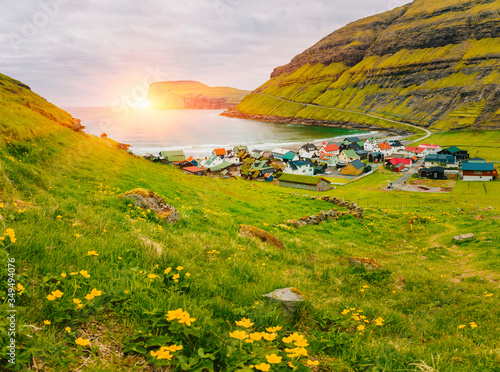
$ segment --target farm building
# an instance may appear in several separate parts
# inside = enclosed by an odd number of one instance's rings
[[[190,166],[192,167],[186,167],[182,169],[184,171],[189,174],[197,175],[200,176],[205,176],[206,174],[206,170],[195,166]]]
[[[448,168],[451,167],[457,167],[458,163],[456,157],[452,155],[438,154],[432,154],[431,155],[427,155],[424,159],[425,167],[440,166],[444,166]]]
[[[255,170],[256,171],[260,172],[258,176],[263,176],[266,174],[272,174],[276,171],[275,170],[272,166],[269,165],[267,161],[263,160],[256,160],[253,164],[249,170],[251,174],[255,174]],[[255,175],[254,178],[256,178]]]
[[[330,189],[330,181],[323,178],[299,175],[289,174],[284,173],[279,179],[279,187],[287,187],[306,190],[317,191],[326,191]]]
[[[423,168],[419,169],[418,174],[420,178],[435,179],[446,179],[445,172],[444,168],[440,167],[434,167],[430,168]]]
[[[462,166],[463,175],[462,179],[465,181],[490,181],[495,180],[499,173],[495,169],[493,163],[463,163]]]
[[[269,182],[273,182],[274,178],[274,175],[270,173],[268,173],[264,175],[265,181]]]
[[[378,163],[380,163],[384,161],[385,157],[383,153],[379,152],[374,152],[370,153],[368,158],[369,162]]]
[[[485,159],[477,157],[473,158],[470,158],[466,160],[463,161],[463,163],[486,163]]]
[[[359,175],[363,173],[365,165],[358,159],[356,159],[348,164],[346,167],[342,168],[341,173],[341,174],[346,175],[352,175],[354,176]]]

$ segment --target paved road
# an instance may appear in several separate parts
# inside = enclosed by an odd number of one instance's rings
[[[392,183],[392,185],[394,189],[398,189],[402,187],[406,181],[407,181],[417,172],[421,165],[423,165],[424,161],[423,159],[419,159],[416,163],[412,165],[408,171],[404,173],[401,177]]]
[[[409,126],[426,132],[425,136],[416,140],[412,141],[407,144],[409,144],[421,141],[429,137],[432,133],[428,130],[424,128],[416,126],[412,124],[407,123],[388,119],[374,115],[355,111],[335,108],[320,105],[303,103],[281,98],[266,94],[262,93],[255,93],[259,94],[280,100],[289,102],[294,103],[301,104],[304,108],[308,106],[316,107],[333,110],[362,115],[394,123]]]

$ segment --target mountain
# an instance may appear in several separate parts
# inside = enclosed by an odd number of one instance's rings
[[[488,0],[467,1],[461,0],[416,0],[411,3],[393,10],[356,21],[330,34],[283,66],[276,68],[271,75],[271,79],[250,94],[234,109],[228,111],[223,115],[273,121],[350,126],[362,128],[392,127],[391,123],[376,117],[409,123],[432,130],[449,131],[463,128],[496,129],[500,128],[500,5],[498,1]]]
[[[235,106],[250,92],[228,87],[212,87],[196,81],[167,81],[163,82],[157,82],[150,85],[148,98],[152,107],[160,109],[224,109]]]

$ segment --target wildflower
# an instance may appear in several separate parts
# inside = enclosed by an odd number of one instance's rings
[[[182,271],[183,269],[183,267],[181,266],[179,266],[175,269],[178,271]]]
[[[344,315],[348,314],[350,311],[351,310],[346,309],[344,310],[343,310],[341,314]]]
[[[17,291],[21,291],[25,289],[24,286],[19,283],[17,283]]]
[[[308,354],[307,350],[303,347],[297,347],[292,349],[286,348],[285,351],[286,352],[288,357],[293,358],[303,356],[307,356]]]
[[[363,288],[367,289],[370,287],[368,285],[364,285]]]
[[[274,333],[282,329],[282,327],[278,326],[274,327],[270,327],[266,328],[266,332],[267,331],[271,333]]]
[[[159,350],[155,352],[153,351],[150,352],[151,355],[159,360],[162,359],[166,359],[170,360],[174,357],[173,356],[170,352],[170,350],[166,347],[162,346]]]
[[[474,322],[470,322],[469,324],[471,328],[475,328],[479,326]]]
[[[250,328],[254,323],[251,323],[249,319],[245,318],[244,318],[240,321],[235,321],[236,325],[241,326],[246,328]]]
[[[182,308],[180,308],[176,310],[172,310],[168,311],[166,317],[167,317],[167,321],[171,321],[176,319],[182,316],[183,311]]]
[[[281,363],[282,359],[282,357],[278,356],[274,353],[270,355],[266,355],[266,359],[268,363],[275,364]]]
[[[289,367],[293,369],[295,368],[295,364],[294,366],[293,363],[289,361],[288,364]]]
[[[184,349],[182,345],[178,345],[178,346],[174,344],[175,345],[172,345],[168,347],[169,351],[173,352]]]
[[[75,234],[76,239],[77,238],[80,238],[82,236],[79,234]]]
[[[258,332],[254,332],[249,335],[252,340],[256,341],[260,341],[262,338],[263,337],[263,333]]]
[[[362,331],[366,328],[365,327],[364,325],[358,325],[357,328],[357,330]]]
[[[258,365],[255,365],[255,369],[266,372],[267,371],[269,371],[271,366],[270,365],[265,363],[262,363]]]
[[[186,277],[190,277],[192,275],[190,273],[186,273],[185,275]]]
[[[89,339],[83,339],[79,337],[79,338],[75,340],[75,342],[76,344],[82,346],[86,346],[90,344]]]
[[[62,275],[60,276],[64,278],[68,275],[67,274],[63,272],[64,273],[59,274]]]
[[[102,295],[102,291],[98,290],[95,288],[94,287],[91,291],[91,294],[95,297],[101,296]]]
[[[233,332],[229,332],[229,336],[236,339],[243,340],[249,337],[247,333],[244,331],[237,331],[239,330]]]
[[[56,217],[59,221],[60,219],[61,221],[62,217],[61,215],[57,215]]]
[[[121,258],[119,255],[118,260],[122,260],[122,256]]]
[[[254,340],[252,339],[245,339],[245,342],[248,343],[254,343]]]
[[[149,273],[148,278],[152,280],[153,279],[157,277],[155,274],[150,274]]]
[[[87,294],[85,297],[85,299],[89,300],[89,301],[93,299],[94,299],[95,296],[91,294]]]
[[[70,275],[73,276],[78,274],[78,272],[71,272]]]
[[[180,276],[180,274],[175,274],[174,276],[173,274],[172,280],[173,278],[174,282],[178,282],[178,280]]]
[[[50,325],[51,323],[52,322],[48,320],[44,320],[44,324],[46,325]]]
[[[303,339],[301,340],[296,340],[294,344],[295,344],[295,346],[301,347],[305,347],[309,345],[307,341],[308,340]]]
[[[164,274],[167,274],[172,270],[171,267],[168,267],[168,268],[164,270]]]
[[[87,271],[88,270],[82,270],[81,269],[80,274],[86,278],[89,278],[90,276]]]
[[[54,296],[57,298],[63,297],[62,296],[63,294],[64,293],[59,290],[55,290],[57,291],[53,291],[52,294]]]
[[[459,325],[458,328],[461,329],[465,328],[467,326],[465,325],[461,324],[463,325]]]
[[[307,365],[314,366],[315,366],[319,365],[319,361],[315,361],[309,360],[307,361]]]
[[[99,254],[94,250],[90,251],[89,250],[87,256],[98,256]]]
[[[190,317],[189,313],[188,313],[184,311],[180,317],[178,319],[178,323],[182,324],[183,323],[187,325],[187,326],[191,326],[192,322],[193,322],[197,319]]]
[[[491,297],[494,295],[491,293],[489,293],[484,296],[486,297]]]
[[[273,341],[278,336],[274,333],[263,333],[263,338],[268,341]]]
[[[78,304],[82,303],[81,302],[81,300],[77,298],[73,298],[73,303]]]
[[[68,334],[69,333],[71,332],[71,328],[70,327],[66,327],[65,330]]]
[[[15,231],[11,228],[7,228],[5,234],[5,235],[9,237],[12,243],[15,243],[17,239],[15,237]]]

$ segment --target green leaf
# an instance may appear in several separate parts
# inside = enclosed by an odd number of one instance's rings
[[[141,346],[145,343],[144,342],[140,342],[138,343],[132,343],[125,346],[123,350],[123,353],[135,352],[136,353],[143,354],[143,355],[147,353],[147,350],[143,347]]]
[[[159,336],[161,337],[156,337],[152,338],[145,343],[147,344],[144,345],[146,348],[154,346],[164,346],[168,343],[171,342],[172,338],[169,336]]]
[[[198,351],[198,355],[202,358],[208,358],[213,361],[214,359],[215,361],[215,355],[213,354],[205,354],[204,350],[203,348],[199,348]]]

